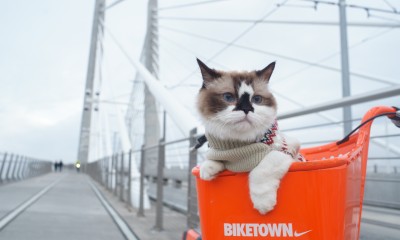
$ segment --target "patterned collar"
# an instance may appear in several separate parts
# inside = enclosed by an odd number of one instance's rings
[[[265,144],[292,157],[294,159],[303,162],[305,161],[305,159],[301,154],[297,154],[297,156],[296,157],[294,152],[289,151],[287,143],[285,138],[281,135],[279,133],[277,120],[275,118],[275,120],[271,127],[264,133],[263,137],[260,141],[260,142]],[[277,136],[280,135],[279,137]]]
[[[271,127],[264,133],[263,138],[259,141],[263,143],[264,143],[268,145],[273,145],[275,140],[273,139],[277,136],[278,128],[278,124],[276,118],[274,122]]]

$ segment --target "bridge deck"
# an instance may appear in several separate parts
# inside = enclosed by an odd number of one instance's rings
[[[0,239],[108,239],[125,239],[124,235],[132,239],[180,239],[185,226],[185,217],[181,214],[165,209],[165,231],[159,232],[153,230],[155,216],[152,210],[145,213],[146,217],[137,217],[136,213],[114,198],[107,192],[85,175],[72,172],[65,173],[54,173],[39,177],[0,186]],[[122,231],[118,221],[112,218],[106,207],[108,202],[122,219],[122,226],[125,222],[133,232],[127,233]],[[100,201],[102,196],[106,203]],[[96,194],[96,190],[100,193],[100,197]]]
[[[54,173],[18,182],[6,184],[0,187],[0,239],[110,239],[132,239],[153,240],[151,239],[165,240],[180,239],[186,225],[186,219],[184,215],[168,208],[164,208],[164,231],[156,231],[152,229],[155,223],[155,208],[145,211],[145,217],[138,217],[135,210],[127,206],[97,184],[86,175],[72,172]],[[365,206],[363,212],[363,217],[360,240],[369,240],[384,239],[389,240],[400,239],[400,211],[391,209]],[[167,192],[174,196],[182,195],[179,191],[171,188]],[[117,212],[120,219],[112,218],[112,211]],[[125,223],[128,230],[122,231]],[[108,205],[112,206],[111,211]]]

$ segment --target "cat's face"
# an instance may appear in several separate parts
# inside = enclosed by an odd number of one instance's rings
[[[277,108],[276,102],[274,97],[268,88],[268,83],[276,63],[272,63],[262,70],[258,71],[244,72],[225,72],[209,68],[205,64],[198,60],[203,79],[203,84],[198,96],[198,108],[207,132],[217,137],[224,139],[231,139],[247,141],[252,141],[260,139],[264,133],[275,121]]]

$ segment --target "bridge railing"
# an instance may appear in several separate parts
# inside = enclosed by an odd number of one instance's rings
[[[84,168],[87,174],[88,174],[95,180],[104,186],[108,190],[116,196],[122,201],[129,203],[131,202],[131,175],[130,166],[132,159],[132,151],[128,152],[125,152],[114,154],[111,156],[105,157],[96,161],[87,164]]]
[[[154,221],[155,223],[155,229],[163,229],[163,225],[164,217],[162,208],[165,205],[186,215],[187,217],[187,228],[193,228],[198,227],[199,221],[197,202],[197,196],[194,177],[191,174],[191,169],[203,160],[205,147],[198,150],[190,150],[195,144],[198,137],[195,129],[190,133],[190,137],[167,142],[161,141],[157,145],[146,147],[132,151],[112,155],[112,156],[100,159],[87,165],[87,173],[94,179],[100,183],[122,201],[132,206],[132,178],[139,178],[139,207],[135,208],[139,217],[145,214],[144,207],[145,195],[145,191],[155,203],[156,213]],[[384,157],[380,158],[372,158],[369,166],[370,170],[367,176],[365,196],[364,202],[369,205],[386,206],[400,208],[400,198],[395,194],[388,194],[399,187],[400,175],[396,171],[390,174],[384,173],[378,173],[380,168],[376,167],[373,162],[384,159]],[[136,161],[139,168],[140,176],[132,176],[130,169],[132,161]],[[372,136],[372,138],[382,138],[380,139],[394,137],[393,136]],[[396,160],[400,164],[400,157],[394,157],[390,160]],[[327,141],[319,141],[312,144],[321,144]],[[376,193],[376,186],[379,186],[379,194]],[[396,133],[395,137],[399,137],[400,135]],[[400,168],[400,165],[392,168]]]
[[[188,215],[188,224],[195,227],[198,223],[197,208],[193,208],[197,203],[197,197],[194,185],[194,181],[189,170],[197,164],[197,151],[190,151],[188,146],[196,141],[197,137],[194,131],[190,138],[185,138],[169,142],[160,141],[159,144],[127,152],[123,152],[109,156],[87,164],[84,168],[87,174],[102,185],[118,199],[133,207],[133,202],[138,201],[137,212],[138,216],[144,216],[145,212],[145,200],[144,198],[147,194],[155,203],[156,212],[154,229],[163,230],[163,206],[166,205],[180,212]],[[140,173],[138,176],[132,175],[131,167],[132,161],[136,161]],[[131,183],[138,179],[139,185],[136,191],[140,194],[134,194],[134,188]],[[137,196],[139,199],[131,199]],[[195,209],[189,212],[188,209]]]
[[[52,171],[52,162],[33,158],[25,156],[12,153],[4,152],[0,152],[0,184],[3,184],[21,180],[41,175],[48,173]]]

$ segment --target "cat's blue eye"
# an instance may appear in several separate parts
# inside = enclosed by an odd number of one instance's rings
[[[252,97],[252,101],[253,103],[260,104],[261,103],[263,99],[262,96],[258,95],[256,95]]]
[[[227,93],[229,92],[223,94],[223,99],[228,102],[234,102],[236,100],[233,94],[231,93]]]

